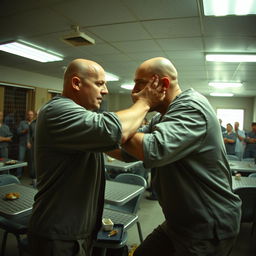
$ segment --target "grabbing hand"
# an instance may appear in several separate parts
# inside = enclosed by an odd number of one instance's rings
[[[142,100],[146,102],[149,106],[151,108],[156,106],[161,102],[162,102],[165,97],[166,91],[166,90],[163,86],[159,84],[159,76],[155,75],[148,81],[148,82],[142,90],[138,90],[138,88],[136,88],[136,84],[132,92],[132,96],[133,102],[136,102],[138,100]]]

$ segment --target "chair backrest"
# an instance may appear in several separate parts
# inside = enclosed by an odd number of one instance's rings
[[[243,158],[242,161],[253,162],[254,162],[254,158]]]
[[[233,155],[227,155],[227,159],[230,160],[234,160],[239,161],[240,160],[237,156]]]
[[[144,189],[146,188],[147,184],[146,180],[141,176],[135,174],[129,173],[122,173],[124,174],[120,174],[113,180],[115,181],[130,184],[142,186],[144,187]],[[119,206],[120,210],[124,209],[124,211],[134,214],[136,214],[138,210],[141,198],[142,198],[143,195],[143,191],[142,193],[133,199],[128,202],[123,206]]]
[[[240,198],[242,201],[242,215],[241,222],[253,222],[256,216],[256,187],[249,187],[245,188],[239,188],[234,190],[235,194],[237,194]]]
[[[6,185],[14,183],[20,183],[19,179],[16,176],[8,174],[1,174],[0,177],[0,186]]]
[[[256,173],[252,173],[247,176],[251,178],[256,178]]]

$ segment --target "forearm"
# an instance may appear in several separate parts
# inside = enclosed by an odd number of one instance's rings
[[[123,161],[122,154],[121,153],[121,149],[116,149],[116,150],[105,152],[105,154],[106,154],[111,157],[112,157],[121,161]]]
[[[128,109],[116,112],[117,116],[118,116],[122,126],[122,144],[126,142],[137,130],[140,127],[143,120],[148,112],[150,108],[146,101],[140,100],[138,100],[136,103],[129,108]]]
[[[142,133],[137,133],[124,144],[122,146],[127,153],[128,153],[139,160],[144,161],[144,157],[143,142],[144,134]]]

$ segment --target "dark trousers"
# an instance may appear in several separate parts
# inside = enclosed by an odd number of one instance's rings
[[[142,243],[135,251],[133,255],[136,256],[154,256],[158,255],[179,256],[227,256],[230,254],[236,238],[234,237],[222,240],[212,239],[207,240],[197,239],[192,239],[186,238],[176,234],[167,235],[160,225],[142,242]]]

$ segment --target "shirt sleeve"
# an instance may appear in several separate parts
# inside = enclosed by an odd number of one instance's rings
[[[66,107],[51,109],[49,108],[46,114],[47,116],[47,128],[52,140],[52,146],[63,149],[79,150],[83,151],[98,152],[106,151],[114,149],[118,147],[121,141],[121,133],[122,135],[121,125],[118,118],[114,113],[106,112],[100,114],[95,112],[89,111],[77,105],[70,104],[70,106]]]
[[[203,114],[198,110],[194,108],[185,106],[181,106],[168,112],[159,123],[154,126],[152,133],[144,135],[143,143],[144,155],[144,165],[148,168],[159,167],[176,161],[187,156],[189,154],[196,153],[204,138],[205,139],[207,122]]]

